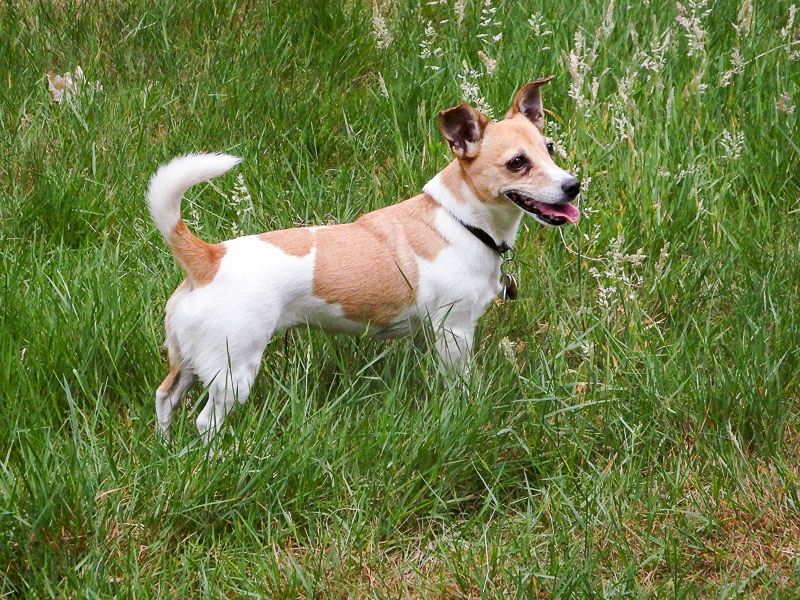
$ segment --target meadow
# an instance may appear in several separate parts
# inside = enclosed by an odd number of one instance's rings
[[[9,0],[0,11],[0,598],[800,598],[800,147],[800,15],[791,1],[736,0],[517,2],[502,0],[260,2],[219,0],[174,3]],[[338,223],[413,195],[450,160],[436,125],[437,111],[465,101],[501,119],[521,84],[552,73],[557,77],[543,89],[548,134],[557,142],[557,162],[583,180],[578,226],[547,230],[527,218],[518,241],[520,299],[491,307],[476,331],[475,369],[465,391],[447,384],[429,350],[406,341],[376,342],[297,329],[273,339],[249,402],[233,416],[217,456],[208,456],[193,425],[205,395],[198,387],[175,420],[171,445],[157,438],[152,394],[164,375],[163,306],[182,275],[150,220],[145,203],[146,183],[159,164],[186,152],[225,151],[245,159],[231,174],[188,192],[183,214],[196,234],[211,242],[301,224]],[[46,77],[69,72],[74,81],[55,102]]]

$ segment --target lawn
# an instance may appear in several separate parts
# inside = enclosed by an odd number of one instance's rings
[[[9,0],[0,11],[0,598],[800,598],[800,129],[800,17],[791,1],[740,0],[519,2],[500,0],[266,2],[223,0],[172,3]],[[493,118],[501,119],[521,84],[552,73],[557,77],[543,89],[548,133],[557,143],[557,163],[583,180],[580,224],[552,230],[525,219],[518,242],[520,299],[491,307],[478,326],[473,374],[465,389],[442,379],[430,349],[406,341],[376,342],[297,329],[273,339],[248,404],[234,415],[214,457],[199,442],[194,422],[205,395],[198,387],[175,420],[171,445],[156,436],[153,394],[165,373],[163,304],[183,277],[145,209],[146,183],[159,164],[186,152],[225,151],[245,159],[231,174],[188,192],[183,213],[195,233],[210,242],[294,225],[348,222],[361,213],[413,196],[450,160],[436,124],[437,111],[467,100]],[[55,102],[46,77],[73,73],[74,86]]]

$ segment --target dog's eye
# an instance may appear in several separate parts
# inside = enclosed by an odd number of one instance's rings
[[[522,155],[518,155],[507,162],[505,166],[509,170],[513,172],[518,172],[524,169],[528,166],[528,161],[526,157]]]
[[[553,141],[549,141],[546,143],[546,147],[548,151],[551,156],[554,154],[555,146]]]

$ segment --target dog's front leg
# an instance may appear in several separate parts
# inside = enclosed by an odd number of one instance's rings
[[[439,355],[451,374],[457,374],[464,378],[469,376],[471,364],[471,355],[474,333],[474,328],[442,327],[437,333],[435,346]]]

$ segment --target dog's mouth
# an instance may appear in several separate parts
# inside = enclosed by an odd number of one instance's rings
[[[538,220],[545,224],[555,226],[561,226],[568,222],[573,224],[577,223],[580,217],[580,210],[569,202],[557,204],[553,204],[536,201],[531,197],[519,191],[506,191],[505,196],[526,212],[530,213]]]

